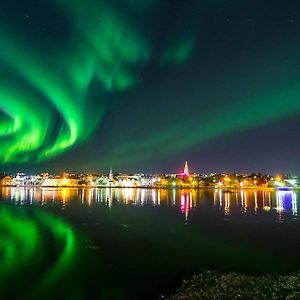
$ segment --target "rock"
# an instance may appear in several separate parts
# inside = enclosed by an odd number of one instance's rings
[[[268,274],[259,277],[236,273],[222,273],[214,271],[205,271],[188,280],[184,280],[182,285],[176,293],[176,294],[168,298],[171,300],[175,300],[200,299],[204,300],[221,299],[227,300],[238,299],[256,299],[261,300],[280,299],[293,300],[300,299],[300,273],[287,276]]]

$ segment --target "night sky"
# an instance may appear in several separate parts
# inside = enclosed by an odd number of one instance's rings
[[[300,117],[300,0],[193,0],[41,0],[1,0],[0,5],[0,172],[33,172],[46,171],[94,172],[107,171],[111,165],[114,171],[129,172],[178,172],[187,159],[192,171],[204,173],[215,172],[262,172],[300,174]]]

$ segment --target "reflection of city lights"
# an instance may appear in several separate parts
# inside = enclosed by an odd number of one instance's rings
[[[88,192],[88,205],[90,206],[92,202],[92,189],[89,189]]]
[[[244,202],[245,212],[247,210],[248,206],[248,196],[246,191],[244,191]]]
[[[53,201],[58,202],[64,207],[70,200],[74,201],[78,200],[81,204],[95,205],[100,202],[110,207],[118,203],[125,205],[143,205],[147,204],[159,206],[164,205],[179,207],[181,212],[188,218],[189,213],[193,207],[214,205],[216,207],[226,215],[240,208],[242,213],[246,213],[248,208],[252,208],[247,212],[253,214],[263,210],[267,212],[274,208],[281,215],[288,213],[298,216],[297,193],[291,189],[290,191],[278,190],[276,193],[268,190],[259,191],[254,189],[253,190],[241,189],[234,193],[217,188],[211,191],[197,190],[164,189],[160,190],[156,189],[132,188],[68,188],[30,187],[1,187],[1,199],[10,199],[12,203],[19,205],[38,203],[43,205]]]
[[[269,197],[267,201],[266,199],[267,197],[266,195],[266,191],[263,191],[262,198],[263,196],[262,202],[263,200],[263,209],[267,211],[269,211],[271,208],[271,203]]]
[[[65,206],[66,202],[66,189],[61,190],[63,191],[63,208]]]
[[[141,192],[141,204],[143,207],[145,200],[145,192],[144,188]]]
[[[112,207],[113,195],[112,196],[113,191],[110,187],[109,189],[106,189],[106,200],[107,200],[106,202],[110,209]]]
[[[292,214],[296,216],[297,214],[297,201],[296,194],[297,193],[293,192],[292,199]]]
[[[96,189],[96,202],[99,203],[100,202],[100,198],[99,193],[100,195],[99,190],[100,189]]]
[[[159,202],[161,202],[160,195],[160,190],[158,190],[157,193],[157,201],[158,205],[162,204]]]
[[[214,192],[214,207],[215,205],[216,207],[217,203],[218,189],[215,189]]]
[[[172,193],[173,203],[174,207],[176,204],[176,191],[173,189]]]
[[[133,188],[125,188],[121,191],[123,191],[123,195],[125,202],[125,204],[128,204],[130,200],[131,202],[133,199]]]
[[[183,213],[185,210],[185,197],[182,193],[181,198],[181,212]]]
[[[192,193],[191,191],[189,195],[190,197],[190,208],[194,207],[193,206],[193,200]]]
[[[284,208],[283,203],[284,192],[278,191],[276,194],[276,210],[279,214],[280,213],[282,212]]]
[[[34,203],[33,202],[33,198],[34,192],[32,187],[30,190],[30,204]]]
[[[187,222],[189,210],[191,209],[190,197],[190,193],[182,193],[181,196],[181,203],[180,201],[181,212],[185,214],[185,218]]]
[[[269,211],[271,208],[272,203],[271,200],[271,194],[272,193],[268,192],[268,197],[266,196],[266,192],[264,190],[263,197],[263,208],[265,211]],[[267,200],[265,199],[267,198]]]
[[[152,202],[155,207],[156,204],[156,190],[152,190]]]
[[[81,193],[81,197],[82,201],[81,199],[82,203],[82,205],[85,201],[85,198],[84,191],[82,188]]]
[[[224,200],[225,204],[224,213],[225,215],[229,215],[230,209],[230,195],[229,193],[225,193]]]
[[[241,205],[243,209],[244,207],[244,190],[241,190]]]
[[[258,202],[257,191],[254,191],[254,195],[255,207],[255,214],[257,212],[258,206]]]
[[[288,211],[286,210],[291,210],[293,215],[297,215],[297,201],[296,194],[294,191],[290,190],[291,191],[277,191],[276,194],[276,208],[277,212],[281,213],[283,210]]]
[[[23,187],[21,187],[21,194],[20,201],[23,202],[26,200],[26,196],[27,188]]]

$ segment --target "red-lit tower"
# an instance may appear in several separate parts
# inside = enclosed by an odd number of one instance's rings
[[[189,170],[187,161],[186,160],[184,167],[184,175],[188,175],[187,176],[189,175]]]

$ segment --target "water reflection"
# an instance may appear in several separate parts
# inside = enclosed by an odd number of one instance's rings
[[[296,193],[293,191],[278,191],[276,194],[276,200],[277,208],[276,208],[279,213],[281,213],[285,210],[293,211],[292,212],[292,214],[296,216],[297,214],[297,200]]]
[[[192,192],[181,192],[181,197],[180,204],[181,212],[185,215],[185,219],[186,221],[188,220],[188,216],[189,212],[192,207]]]
[[[229,216],[234,213],[247,214],[257,214],[261,212],[276,212],[280,218],[284,214],[291,214],[297,217],[298,206],[297,193],[293,191],[245,190],[230,191],[221,189],[209,190],[200,190],[194,189],[190,190],[162,189],[113,188],[85,188],[81,189],[73,188],[40,188],[18,187],[3,187],[0,191],[0,198],[8,200],[15,204],[35,204],[48,205],[51,203],[60,203],[63,208],[70,203],[78,201],[83,205],[91,206],[98,204],[104,204],[111,208],[115,205],[158,206],[166,206],[178,208],[187,221],[190,211],[194,208],[215,208],[226,216]]]
[[[20,289],[24,281],[24,292],[26,290],[28,294],[26,298],[42,299],[46,295],[54,288],[61,285],[61,280],[67,276],[68,278],[73,271],[74,262],[79,258],[77,237],[71,226],[59,218],[51,214],[37,209],[27,210],[16,210],[14,207],[3,205],[0,208],[0,231],[1,235],[0,246],[0,278],[2,285],[0,288],[4,287],[12,296],[14,292],[19,293],[14,288],[14,284],[17,280]],[[14,201],[22,203],[28,198],[30,203],[36,200],[34,196],[39,195],[42,202],[44,201],[45,191],[38,191],[22,189],[4,189],[1,194],[8,196]],[[21,277],[27,274],[34,285],[33,289],[28,289],[29,285],[28,286]],[[56,247],[49,251],[47,244],[50,239]],[[68,284],[64,281],[64,285]]]
[[[127,297],[127,299],[145,299],[153,289],[149,282],[149,277],[158,286],[165,280],[169,280],[171,271],[177,281],[179,276],[188,277],[202,268],[225,268],[253,272],[285,270],[289,268],[300,268],[293,262],[297,261],[299,231],[294,222],[298,222],[298,192],[290,191],[249,190],[195,189],[162,189],[108,188],[98,189],[54,188],[4,187],[0,189],[0,278],[3,288],[9,286],[8,292],[4,291],[5,298],[16,299],[11,293],[26,290],[29,299],[42,299],[56,291],[62,294],[54,299],[74,299],[94,287],[99,294],[98,299],[120,299],[119,295],[137,293],[139,297]],[[139,282],[133,290],[132,282]],[[28,275],[29,280],[24,280],[24,274]],[[282,227],[278,220],[286,222]],[[266,221],[261,227],[260,219]],[[115,293],[113,297],[108,297],[109,293]],[[15,292],[15,282],[19,285]],[[251,217],[254,222],[249,225]],[[279,243],[285,247],[277,247]]]

